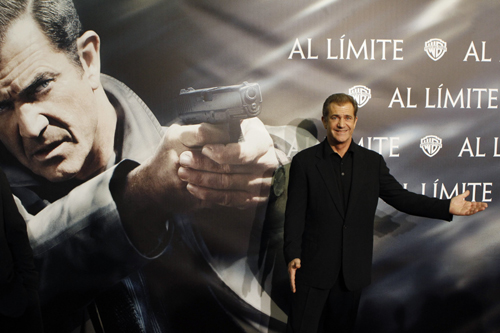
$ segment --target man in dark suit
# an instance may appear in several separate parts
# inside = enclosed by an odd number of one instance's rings
[[[0,332],[25,332],[34,333],[43,331],[38,296],[38,274],[35,269],[32,250],[28,238],[26,224],[18,210],[4,172],[0,168]]]
[[[351,332],[354,327],[362,288],[370,284],[373,246],[373,224],[379,197],[395,208],[408,214],[451,221],[453,215],[471,215],[486,208],[488,204],[465,201],[468,191],[449,200],[441,200],[413,193],[404,189],[390,173],[382,156],[377,153],[359,146],[351,138],[357,122],[357,103],[351,96],[344,94],[335,94],[328,97],[324,103],[322,121],[327,132],[327,138],[321,143],[297,154],[292,160],[285,218],[284,249],[293,296],[288,322],[287,332]]]

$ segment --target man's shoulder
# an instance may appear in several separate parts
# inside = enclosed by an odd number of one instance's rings
[[[293,159],[307,160],[312,159],[317,155],[322,153],[323,146],[325,143],[324,141],[315,145],[302,150],[295,155]],[[354,153],[370,159],[378,159],[383,158],[382,155],[377,152],[359,145],[352,141],[351,149]]]
[[[323,143],[321,141],[320,143],[304,149],[297,153],[294,157],[294,159],[309,159],[316,155],[319,151],[320,153],[322,148]]]
[[[377,152],[359,145],[353,142],[351,147],[354,153],[360,154],[368,158],[377,158],[375,159],[383,158],[382,155]]]

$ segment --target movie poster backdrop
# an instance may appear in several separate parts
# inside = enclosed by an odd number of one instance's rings
[[[500,37],[498,20],[500,5],[495,1],[434,0],[420,1],[373,0],[354,1],[340,0],[262,0],[254,1],[232,0],[114,0],[100,1],[76,0],[76,5],[85,29],[95,30],[102,39],[102,71],[124,82],[141,97],[164,126],[177,120],[177,111],[172,101],[184,87],[202,88],[254,82],[259,84],[263,95],[261,119],[265,124],[284,131],[285,125],[295,126],[306,120],[315,125],[310,131],[321,142],[325,134],[320,122],[322,102],[333,92],[351,93],[358,100],[360,107],[354,141],[383,155],[393,175],[410,190],[438,198],[449,198],[466,190],[471,190],[470,200],[488,202],[490,209],[471,217],[455,217],[451,223],[408,216],[381,202],[376,215],[374,234],[373,282],[364,292],[360,307],[358,332],[491,332],[500,330],[499,286],[500,270],[500,212],[497,206],[499,146]],[[285,327],[287,309],[288,285],[280,240],[282,229],[276,228],[270,236],[257,233],[250,227],[237,227],[248,222],[229,215],[194,225],[208,238],[209,257],[204,256],[201,263],[181,255],[177,260],[190,268],[168,268],[157,272],[165,277],[165,292],[155,296],[169,299],[170,327],[173,332],[192,332],[193,322],[206,320],[205,297],[214,297],[228,308],[217,291],[195,293],[210,278],[202,267],[208,264],[230,293],[252,313],[261,312],[261,316],[241,325],[248,332],[277,332]],[[291,138],[286,150],[289,157],[315,140],[302,146]],[[237,247],[242,238],[250,239],[246,250]],[[217,246],[211,247],[210,240],[217,240]]]

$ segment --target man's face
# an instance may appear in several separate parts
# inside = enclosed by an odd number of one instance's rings
[[[322,121],[327,132],[327,137],[330,144],[334,146],[339,144],[350,143],[354,129],[355,129],[357,121],[357,117],[354,116],[354,106],[350,103],[345,103],[341,105],[331,103],[328,108],[329,112],[327,118],[322,117]]]
[[[3,45],[0,45],[0,140],[11,153],[24,165],[35,173],[53,181],[61,181],[76,177],[82,172],[86,172],[93,157],[92,153],[98,121],[94,90],[88,80],[84,70],[74,65],[64,53],[56,51],[31,18],[24,17],[14,22],[8,30]]]

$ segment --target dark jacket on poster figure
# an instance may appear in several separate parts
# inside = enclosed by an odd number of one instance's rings
[[[42,331],[42,329],[37,290],[38,286],[38,274],[35,269],[32,250],[29,241],[25,222],[18,210],[4,172],[0,169],[0,278],[0,332],[28,332],[33,333]]]
[[[331,288],[342,271],[348,290],[358,290],[370,284],[372,260],[374,219],[379,197],[395,208],[408,214],[451,221],[452,216],[449,212],[450,200],[441,200],[413,193],[404,189],[390,173],[382,155],[362,147],[352,142],[350,148],[353,158],[352,181],[347,208],[344,209],[337,179],[333,172],[329,154],[333,152],[326,139],[322,143],[300,152],[292,159],[285,223],[285,236],[284,253],[287,264],[295,258],[301,259],[301,268],[297,270],[295,281],[318,288]]]

